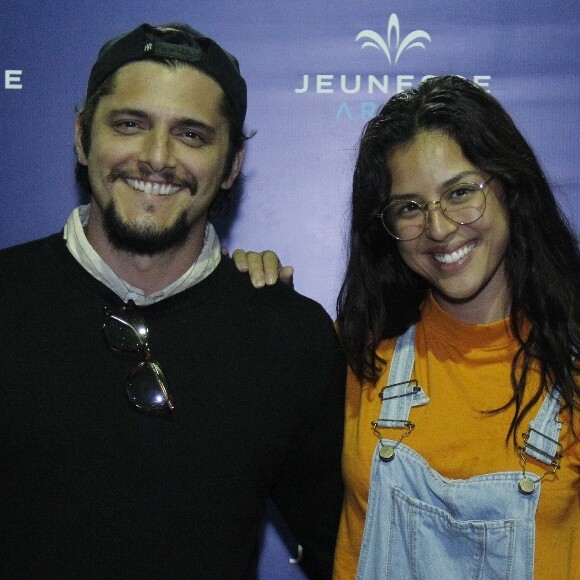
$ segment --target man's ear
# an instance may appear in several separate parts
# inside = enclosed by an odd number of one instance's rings
[[[88,163],[87,157],[82,143],[83,139],[83,133],[81,119],[80,114],[77,113],[75,121],[75,148],[77,159],[79,163],[86,166]]]
[[[227,189],[231,188],[235,180],[240,173],[245,153],[245,148],[242,146],[236,153],[233,161],[231,170],[227,178],[222,182],[221,187],[223,189]]]

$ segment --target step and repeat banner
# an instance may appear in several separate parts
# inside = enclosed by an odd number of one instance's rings
[[[82,105],[88,73],[104,40],[144,23],[158,24],[182,20],[212,37],[238,58],[250,92],[246,129],[257,133],[247,144],[244,188],[231,216],[217,224],[224,243],[230,248],[276,249],[283,261],[296,267],[295,285],[299,291],[319,301],[332,316],[343,270],[348,222],[349,190],[358,138],[364,125],[386,99],[430,75],[459,74],[483,86],[502,101],[538,154],[566,215],[580,234],[580,0],[515,0],[510,3],[498,0],[308,0],[195,0],[118,0],[37,2],[3,0],[0,6],[1,51],[0,130],[1,169],[0,174],[0,247],[7,247],[61,230],[70,211],[79,203],[74,177],[73,129],[75,109]],[[300,552],[274,511],[264,525],[260,574],[263,579],[303,579],[296,563]]]

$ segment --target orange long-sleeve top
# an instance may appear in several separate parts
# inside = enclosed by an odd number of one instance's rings
[[[413,374],[430,399],[429,404],[411,409],[410,420],[417,426],[403,442],[419,453],[444,477],[464,479],[486,473],[521,470],[522,466],[513,441],[505,439],[513,416],[513,406],[496,414],[483,413],[504,406],[512,392],[510,377],[512,361],[518,346],[509,329],[509,320],[483,325],[472,325],[457,321],[439,307],[431,296],[423,307],[421,320],[416,326],[415,363]],[[364,525],[370,481],[371,462],[378,440],[370,423],[380,418],[380,390],[387,385],[389,364],[375,385],[361,384],[350,370],[347,381],[343,471],[346,487],[345,498],[335,558],[334,580],[351,580],[355,577]],[[561,413],[563,425],[559,441],[565,446],[560,469],[543,479],[536,519],[535,580],[580,580],[580,443],[573,438],[567,413]],[[377,352],[384,360],[391,361],[396,340],[382,342]],[[518,431],[518,443],[523,443],[520,433],[525,432],[541,406],[541,400],[525,418]],[[539,476],[545,473],[549,466],[527,457],[527,470]],[[539,379],[537,373],[530,373],[526,395],[535,392]],[[400,430],[382,429],[382,437],[398,438]],[[580,420],[575,416],[576,431],[580,433]]]

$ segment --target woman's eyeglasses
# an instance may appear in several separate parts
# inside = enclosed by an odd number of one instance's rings
[[[483,215],[486,205],[486,199],[485,188],[493,178],[492,176],[484,183],[459,183],[442,193],[439,200],[431,201],[422,204],[415,200],[406,198],[394,200],[387,204],[383,210],[377,216],[381,221],[386,231],[397,240],[410,241],[419,237],[423,232],[427,224],[430,205],[438,205],[446,217],[453,222],[460,225],[465,225],[475,222]]]
[[[164,374],[158,363],[154,360],[148,346],[148,339],[149,331],[143,318],[136,309],[134,302],[130,300],[126,305],[115,311],[105,307],[105,319],[103,325],[104,334],[110,348],[117,352],[139,354],[144,358],[132,369],[125,382],[125,390],[129,403],[141,412],[153,414],[174,410],[174,406]]]

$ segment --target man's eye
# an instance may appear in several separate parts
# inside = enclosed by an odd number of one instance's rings
[[[200,147],[204,145],[208,142],[204,135],[197,131],[180,131],[179,136],[185,144],[194,147]]]
[[[122,120],[124,121],[119,121],[114,124],[114,128],[122,132],[123,132],[131,131],[140,127],[136,121],[128,120]]]

